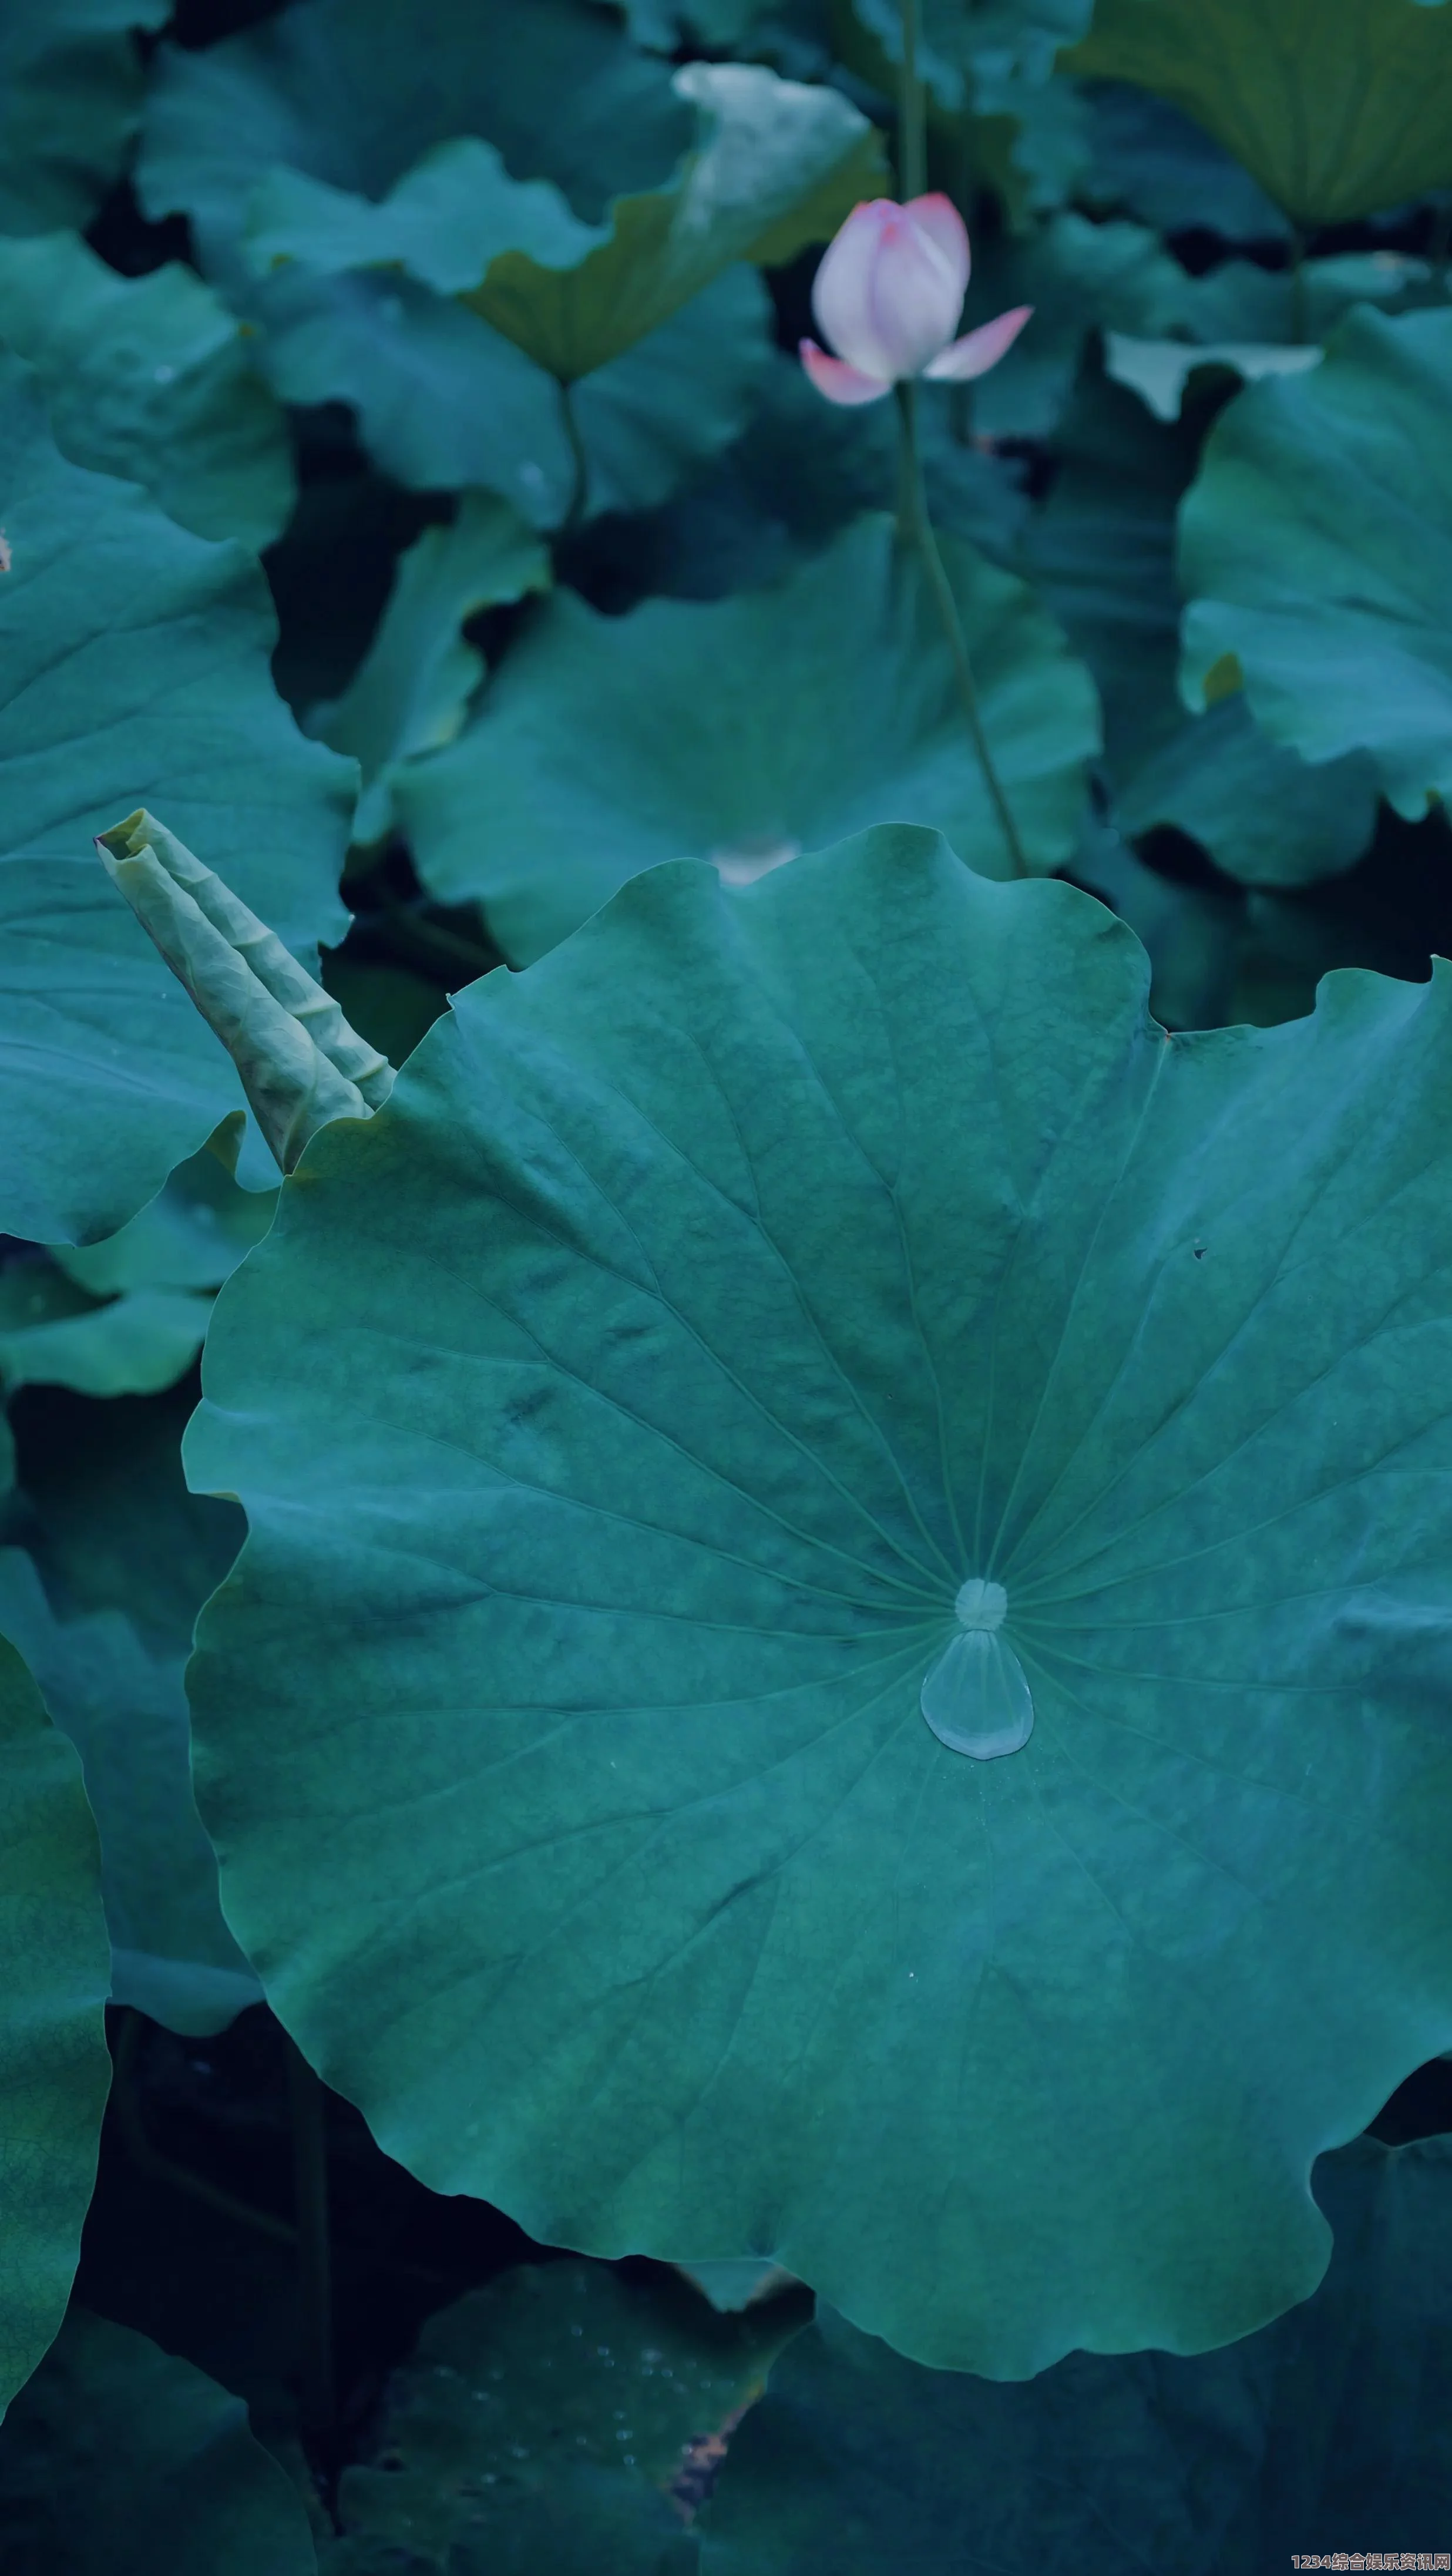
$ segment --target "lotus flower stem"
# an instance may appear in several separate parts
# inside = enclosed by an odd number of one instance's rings
[[[900,531],[914,543],[939,611],[953,663],[965,719],[1016,877],[1029,876],[1028,864],[1002,783],[999,779],[985,733],[977,691],[957,603],[942,557],[928,508],[917,438],[915,386],[909,379],[895,385],[901,424]]]
[[[897,156],[900,194],[904,201],[920,197],[927,187],[925,95],[917,66],[918,28],[918,0],[900,0],[901,14],[902,58],[899,87],[898,146]]]

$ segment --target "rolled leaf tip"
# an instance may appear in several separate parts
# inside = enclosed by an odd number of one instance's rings
[[[96,838],[96,846],[109,875],[200,1012],[229,1052],[264,1137],[284,1174],[292,1170],[313,1133],[339,1117],[368,1117],[389,1097],[393,1067],[350,1027],[336,1001],[306,972],[279,938],[165,826],[141,808]]]

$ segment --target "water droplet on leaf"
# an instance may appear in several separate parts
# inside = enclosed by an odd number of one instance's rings
[[[1032,1729],[1034,1716],[1030,1687],[1016,1653],[1000,1633],[1008,1610],[1007,1594],[1000,1583],[973,1577],[960,1586],[954,1605],[959,1628],[923,1678],[919,1706],[931,1730],[945,1746],[978,1759],[991,1759],[1022,1749]]]

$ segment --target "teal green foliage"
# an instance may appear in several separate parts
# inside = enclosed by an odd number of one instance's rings
[[[0,2028],[0,2408],[4,2408],[39,2360],[62,2323],[93,2178],[109,2071],[101,2015],[107,1988],[107,1955],[95,1830],[81,1785],[81,1766],[70,1743],[52,1726],[32,1675],[7,1637],[0,1633],[0,1949],[7,2012]]]
[[[984,874],[1007,873],[1007,853],[964,727],[938,617],[917,565],[884,518],[865,515],[785,582],[708,605],[653,601],[611,622],[563,591],[538,611],[468,731],[399,779],[395,796],[427,885],[445,897],[478,896],[504,954],[521,964],[541,955],[637,870],[681,854],[713,859],[728,882],[744,882],[805,849],[819,849],[885,813],[938,826]],[[1072,854],[1083,807],[1085,765],[1098,747],[1097,707],[1089,678],[1021,581],[954,545],[948,561],[979,678],[985,725],[1032,864],[1047,872]]]
[[[527,2576],[544,2567],[572,2576],[607,2564],[613,2576],[695,2576],[697,2549],[673,2489],[697,2446],[720,2438],[760,2393],[772,2358],[811,2316],[811,2301],[800,2290],[742,2314],[723,2315],[672,2276],[626,2277],[597,2264],[571,2261],[516,2268],[430,2321],[412,2358],[392,2378],[368,2458],[346,2473],[338,2500],[343,2539],[333,2562],[339,2576],[381,2576],[406,2549],[413,2567],[463,2576],[502,2569]]]
[[[281,2468],[251,2435],[243,2405],[186,2361],[169,2355],[144,2336],[77,2307],[70,2312],[57,2341],[0,2429],[0,2517],[10,2565],[27,2576],[200,2576],[315,2576],[317,2560],[304,2506]]]
[[[771,2256],[918,2359],[1018,2375],[1076,2345],[1200,2347],[1246,2331],[1315,2286],[1327,2247],[1305,2180],[1318,2145],[1353,2132],[1452,2019],[1452,1924],[1436,1820],[1449,1791],[1440,1710],[1442,1412],[1426,1402],[1447,1333],[1446,992],[1345,977],[1308,1024],[1171,1043],[1145,1019],[1142,954],[1101,908],[1058,887],[990,887],[930,833],[894,828],[728,891],[699,865],[651,870],[526,978],[486,982],[422,1045],[380,1116],[318,1138],[267,1242],[224,1294],[188,1458],[194,1483],[240,1494],[251,1532],[238,1572],[204,1612],[191,1679],[202,1811],[219,1843],[228,1916],[301,2043],[433,2187],[496,2197],[540,2235],[602,2252]],[[917,1706],[965,1578],[1001,1581],[1036,1720],[1023,1753],[984,1765],[942,1749]],[[1051,2115],[1066,2080],[1079,2111],[1072,2137]]]
[[[968,2567],[1245,2576],[1309,2551],[1428,2549],[1449,2535],[1443,2245],[1452,2090],[1449,1708],[1452,794],[1452,0],[409,0],[9,0],[0,18],[0,2334],[0,2566],[193,2576],[911,2576]],[[922,312],[924,343],[1034,308],[989,373],[840,407],[800,364],[821,246],[909,169],[972,233],[963,313]],[[902,321],[903,272],[881,272],[875,326]]]
[[[1374,2532],[1389,2551],[1417,2550],[1445,2529],[1452,2500],[1452,2456],[1444,2404],[1452,2264],[1452,2158],[1444,2138],[1390,2151],[1367,2138],[1320,2162],[1314,2186],[1337,2239],[1327,2279],[1306,2304],[1243,2342],[1189,2361],[1159,2351],[1109,2359],[1075,2354],[1029,2385],[995,2386],[968,2376],[925,2373],[828,2311],[774,2365],[769,2393],[737,2434],[704,2527],[699,2576],[810,2576],[827,2563],[837,2576],[928,2576],[978,2557],[1000,2576],[1032,2576],[1044,2566],[1115,2576],[1137,2561],[1190,2576],[1237,2576]]]
[[[1344,322],[1322,364],[1308,375],[1250,386],[1218,422],[1181,520],[1181,570],[1190,605],[1185,625],[1186,687],[1200,695],[1216,665],[1233,656],[1254,714],[1273,737],[1318,762],[1360,749],[1375,761],[1387,797],[1401,813],[1417,818],[1452,786],[1452,661],[1443,611],[1452,559],[1452,473],[1439,431],[1452,385],[1452,311],[1385,319],[1363,308]]]

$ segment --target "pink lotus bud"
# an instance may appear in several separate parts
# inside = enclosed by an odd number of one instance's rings
[[[1002,356],[1033,310],[1019,307],[956,342],[953,338],[970,272],[970,237],[948,197],[934,192],[900,206],[886,199],[860,203],[850,214],[822,258],[813,287],[813,310],[834,357],[807,338],[799,345],[802,362],[813,383],[829,400],[848,405],[876,401],[901,379],[921,375],[962,380],[984,373]]]

